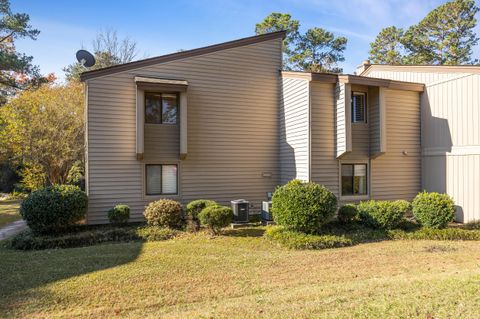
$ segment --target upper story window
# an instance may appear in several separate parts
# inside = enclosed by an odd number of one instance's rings
[[[145,123],[156,124],[177,124],[178,102],[178,94],[155,93],[145,92]]]
[[[352,95],[352,122],[355,123],[366,123],[366,93],[360,92],[353,92]]]

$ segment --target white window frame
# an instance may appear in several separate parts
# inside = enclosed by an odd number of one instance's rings
[[[367,123],[367,94],[366,92],[354,91],[352,93],[352,123],[358,123],[363,124]],[[357,121],[356,118],[355,96],[362,96],[363,98],[364,107],[363,116],[363,120],[361,121]]]

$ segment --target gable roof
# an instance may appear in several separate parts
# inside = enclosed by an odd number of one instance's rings
[[[191,57],[197,56],[214,52],[243,46],[279,38],[284,39],[286,35],[286,31],[278,31],[249,37],[217,44],[195,49],[159,56],[117,65],[95,70],[83,72],[80,77],[81,81],[83,81],[97,77],[148,66],[160,63]]]
[[[358,75],[362,76],[366,76],[372,71],[386,71],[409,72],[424,72],[447,73],[480,73],[480,65],[397,65],[375,64],[365,64],[365,70]]]

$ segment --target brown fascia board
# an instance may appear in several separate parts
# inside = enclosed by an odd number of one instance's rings
[[[424,92],[425,85],[421,83],[409,82],[400,81],[368,77],[364,76],[350,75],[339,75],[338,79],[340,83],[345,83],[361,85],[374,86],[383,87],[392,89],[413,91],[420,92]]]
[[[314,73],[310,72],[294,71],[281,71],[281,76],[285,78],[293,78],[304,79],[310,81],[315,81],[327,83],[336,83],[338,79],[338,75],[333,73]]]
[[[127,63],[90,71],[83,72],[80,77],[81,81],[83,81],[97,77],[148,66],[161,63],[197,56],[214,52],[243,46],[279,38],[284,39],[286,35],[286,31],[278,31],[254,36],[217,44],[195,49],[164,55]]]
[[[366,69],[359,76],[366,76],[375,69],[383,71],[391,71],[414,72],[432,72],[443,73],[447,72],[456,73],[480,73],[480,66],[472,65],[408,65],[399,65],[377,64],[371,64],[366,66]]]

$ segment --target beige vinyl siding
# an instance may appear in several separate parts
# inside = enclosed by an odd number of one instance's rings
[[[371,173],[371,191],[370,195],[372,199],[387,200],[403,199],[408,200],[412,200],[421,189],[421,149],[420,126],[420,98],[418,92],[394,90],[385,90],[386,114],[386,131],[388,149],[386,153],[370,161]],[[403,152],[407,152],[405,156]]]
[[[88,102],[88,157],[89,211],[87,220],[90,224],[107,222],[106,210],[119,202],[132,206],[132,220],[141,220],[143,208],[150,201],[158,197],[144,197],[144,163],[164,163],[162,155],[145,144],[147,160],[136,161],[135,130],[136,87],[133,76],[139,76],[187,80],[189,84],[188,91],[188,155],[179,165],[179,196],[173,197],[185,203],[193,199],[208,198],[227,205],[231,199],[244,198],[254,203],[254,209],[258,210],[266,192],[273,191],[279,180],[280,167],[278,158],[279,150],[278,106],[280,93],[279,72],[281,65],[281,38],[258,43],[113,74],[87,80],[89,89]],[[146,141],[156,142],[156,133],[145,129]],[[173,152],[178,153],[177,149],[169,148]]]
[[[176,160],[179,158],[180,148],[180,125],[158,124],[144,124],[144,160],[148,161],[161,160]]]
[[[282,80],[282,92],[280,110],[280,154],[281,176],[281,184],[285,183],[292,179],[309,180],[309,103],[310,98],[309,87],[309,80],[294,78],[284,78]]]
[[[396,71],[394,72],[390,71],[376,70],[374,69],[365,75],[371,77],[396,80],[408,82],[425,83],[425,84],[452,79],[458,78],[469,74],[463,73],[450,73],[428,72]]]
[[[336,157],[338,158],[344,155],[352,150],[352,146],[351,121],[351,96],[350,98],[351,90],[349,84],[341,83],[337,83],[335,94],[336,102],[335,114],[336,124],[335,134],[336,138]]]
[[[367,119],[366,123],[351,123],[347,123],[351,128],[351,151],[342,156],[342,160],[354,161],[355,160],[368,160],[370,155],[370,150],[369,146],[370,142],[369,123],[368,115],[370,107],[369,102],[370,98],[368,92],[368,86],[352,85],[350,94],[353,94],[353,92],[360,92],[366,94],[366,119]],[[345,108],[351,110],[351,98],[350,101]]]
[[[369,103],[368,118],[370,130],[369,132],[370,144],[370,156],[374,157],[378,156],[381,152],[381,140],[380,136],[381,132],[380,123],[380,114],[379,87],[368,87],[368,99]]]
[[[467,222],[480,220],[480,107],[480,67],[469,69],[465,68],[434,67],[422,67],[420,73],[418,68],[389,67],[387,71],[380,67],[372,66],[367,72],[368,76],[425,83],[426,90],[422,97],[422,187],[428,191],[434,191],[451,194],[457,205],[456,221]]]
[[[335,115],[336,102],[335,91],[335,84],[329,84],[316,82],[312,82],[311,85],[311,180],[317,183],[325,185],[329,189],[337,196],[339,196],[339,171],[338,160],[336,160]]]

